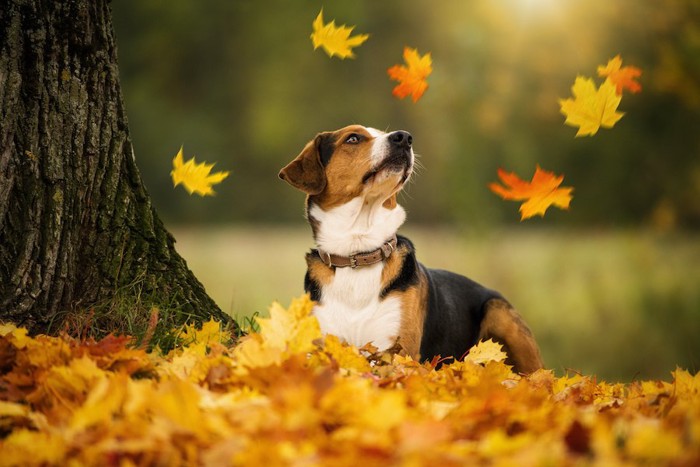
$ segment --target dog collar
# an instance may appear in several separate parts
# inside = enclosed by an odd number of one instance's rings
[[[397,238],[395,234],[391,239],[386,242],[376,250],[364,253],[360,253],[348,256],[341,256],[332,254],[318,250],[318,254],[324,264],[330,267],[349,267],[354,268],[372,265],[382,261],[390,257],[397,245]]]

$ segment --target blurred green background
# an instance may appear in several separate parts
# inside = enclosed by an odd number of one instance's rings
[[[560,371],[571,368],[608,378],[665,377],[677,364],[695,371],[700,367],[700,4],[695,0],[432,0],[335,1],[269,0],[263,1],[123,0],[112,2],[122,84],[137,161],[156,208],[178,240],[178,248],[223,310],[238,317],[264,311],[271,299],[286,301],[302,292],[303,252],[313,245],[303,219],[303,196],[277,179],[277,173],[316,133],[356,122],[382,129],[407,129],[423,166],[400,200],[409,213],[406,231],[415,239],[421,261],[431,266],[453,269],[500,290],[525,314],[541,344],[548,365]],[[595,69],[616,55],[643,70],[641,94],[625,94],[619,107],[626,115],[612,130],[602,129],[594,137],[574,138],[577,129],[564,126],[557,99],[569,97],[577,74],[598,79]],[[536,165],[566,176],[563,184],[576,188],[569,212],[550,209],[545,217],[519,222],[518,203],[502,201],[486,188],[500,166],[529,180]],[[428,79],[430,87],[418,103],[393,98],[386,68],[401,62],[404,45],[432,54],[434,72]],[[216,170],[231,170],[231,176],[216,188],[217,197],[203,199],[171,186],[171,160],[183,144],[186,156],[217,163]],[[355,33],[370,33],[369,41],[355,49],[356,59],[331,58],[310,44],[311,23],[323,6],[325,20],[355,26]]]

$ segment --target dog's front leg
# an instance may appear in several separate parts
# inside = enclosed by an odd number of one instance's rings
[[[543,367],[540,351],[529,328],[517,311],[506,301],[502,299],[491,299],[485,305],[485,311],[479,335],[480,340],[485,340],[491,338],[502,344],[508,356],[507,363],[512,364],[516,373],[529,374]]]

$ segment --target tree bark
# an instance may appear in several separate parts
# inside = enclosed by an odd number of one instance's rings
[[[161,324],[172,326],[193,319],[197,321],[211,317],[228,321],[174,249],[174,240],[155,213],[136,166],[118,77],[117,54],[108,0],[2,0],[0,18],[0,319],[19,323],[34,332],[55,332],[89,314],[92,326],[108,331],[134,332],[132,319],[147,324],[152,308],[158,307]]]

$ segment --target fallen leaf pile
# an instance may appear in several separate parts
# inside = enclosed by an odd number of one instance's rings
[[[128,338],[111,336],[97,342],[42,336],[28,337],[25,330],[9,325],[0,326],[0,465],[421,465],[661,465],[697,465],[700,461],[700,377],[676,368],[671,380],[610,384],[580,375],[557,377],[550,371],[539,371],[527,377],[516,376],[504,362],[505,355],[494,342],[481,343],[461,362],[446,362],[436,371],[436,362],[422,364],[396,354],[365,355],[332,336],[322,337],[307,296],[293,301],[288,310],[273,304],[269,319],[260,319],[260,332],[247,336],[231,347],[228,336],[213,320],[198,330],[190,326],[180,335],[184,344],[166,355],[134,349]]]

